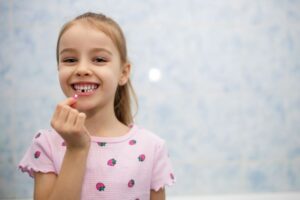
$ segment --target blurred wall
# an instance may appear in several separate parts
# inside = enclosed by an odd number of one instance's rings
[[[49,1],[27,0],[0,0],[0,97],[1,107],[0,128],[0,198],[32,197],[33,180],[18,170],[17,165],[38,129],[50,127],[49,123],[56,103],[64,99],[58,83],[55,58],[55,47],[58,33],[63,23],[86,11],[102,12],[118,21],[126,34],[130,58],[133,66],[132,78],[139,100],[139,111],[136,118],[136,123],[154,131],[167,141],[177,178],[177,183],[166,191],[172,195],[192,195],[196,194],[300,191],[300,0],[294,0],[177,0],[147,0],[143,1],[105,0],[84,1],[80,0]]]

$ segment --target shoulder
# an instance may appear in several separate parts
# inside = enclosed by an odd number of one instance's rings
[[[33,138],[33,143],[43,144],[44,145],[48,145],[57,144],[59,141],[60,143],[64,140],[61,137],[54,129],[50,128],[48,129],[39,129],[35,134]]]
[[[137,125],[134,125],[135,128],[137,133],[136,132],[136,136],[149,144],[151,144],[157,146],[161,146],[165,144],[165,140],[160,136],[152,131],[150,131],[150,130]]]
[[[39,129],[36,133],[34,137],[34,138],[38,138],[42,136],[43,136],[50,139],[56,139],[60,137],[58,133],[57,135],[57,133],[53,128],[49,128],[47,129]]]
[[[34,135],[32,142],[19,164],[20,169],[24,172],[25,171],[29,173],[29,175],[33,177],[33,172],[41,172],[45,173],[50,172],[54,172],[57,174],[58,170],[57,169],[57,165],[55,159],[59,158],[63,156],[63,148],[57,148],[57,145],[61,145],[63,140],[60,137],[54,130],[50,129],[39,129]]]

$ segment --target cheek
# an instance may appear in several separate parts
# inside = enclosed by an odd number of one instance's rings
[[[60,79],[64,80],[70,77],[74,70],[72,67],[61,67],[58,69],[58,73],[59,79]]]
[[[59,69],[58,74],[59,81],[62,89],[66,88],[67,86],[67,81],[70,75],[70,72],[67,70],[63,69]]]
[[[116,88],[118,84],[118,80],[115,74],[110,72],[111,73],[106,73],[106,80],[104,80],[105,85],[111,89],[116,89]]]
[[[117,86],[119,81],[120,74],[119,74],[120,72],[118,70],[110,68],[102,68],[100,73],[102,77],[100,77],[104,80],[103,81],[112,86]]]
[[[66,79],[66,74],[62,72],[64,71],[60,70],[58,74],[58,76],[60,84],[63,84]]]

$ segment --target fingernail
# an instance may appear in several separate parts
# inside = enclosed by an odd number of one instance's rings
[[[78,99],[78,95],[76,93],[73,97],[74,99]]]

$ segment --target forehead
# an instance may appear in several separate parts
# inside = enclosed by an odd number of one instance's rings
[[[118,53],[116,48],[113,42],[110,37],[100,30],[92,27],[89,25],[81,23],[75,23],[65,31],[61,37],[59,47],[60,51],[61,50],[65,48],[86,49],[93,48],[105,48],[109,50],[113,53]]]

